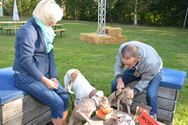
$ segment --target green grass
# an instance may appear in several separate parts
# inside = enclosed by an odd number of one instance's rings
[[[89,81],[98,89],[104,90],[106,95],[110,95],[111,81],[113,79],[115,58],[119,47],[119,45],[100,45],[90,44],[86,42],[80,41],[79,38],[81,32],[95,32],[97,27],[97,23],[93,22],[72,21],[68,21],[64,20],[64,26],[67,30],[64,37],[56,37],[55,42],[55,56],[56,64],[59,75],[60,81],[63,81],[63,77],[68,69],[72,68],[76,68],[80,70]],[[123,28],[123,34],[127,36],[129,40],[138,40],[146,43],[154,47],[158,52],[162,58],[164,63],[164,67],[166,67],[181,70],[188,72],[188,30],[176,29],[177,28],[153,27],[137,26],[114,24],[106,24],[112,26],[118,26]],[[14,56],[14,50],[15,36],[0,35],[0,68],[11,66],[13,62]],[[188,83],[187,80],[185,84],[180,92],[178,100],[176,107],[175,120],[175,125],[184,125],[188,124],[188,97],[187,99],[188,91]]]

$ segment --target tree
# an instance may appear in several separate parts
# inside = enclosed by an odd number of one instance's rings
[[[137,14],[138,4],[138,0],[135,0],[135,4],[134,15],[134,25],[137,25],[137,16],[138,12]]]

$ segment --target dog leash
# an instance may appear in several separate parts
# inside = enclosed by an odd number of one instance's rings
[[[115,97],[118,98],[122,93],[122,91],[120,92],[121,93],[117,95],[117,91],[115,91]]]
[[[72,105],[72,109],[74,109],[74,103],[73,99],[71,95],[73,95],[69,92],[66,93],[69,95]],[[65,94],[64,90],[59,87],[57,88],[60,90],[59,94]]]
[[[115,91],[115,96],[116,98],[120,96],[122,93],[122,91],[124,88],[125,87],[121,88],[120,94],[117,95],[117,92],[119,91]]]
[[[73,99],[70,92],[69,94],[68,92],[71,102],[72,106],[71,104],[72,108],[73,111],[74,108],[74,103]]]

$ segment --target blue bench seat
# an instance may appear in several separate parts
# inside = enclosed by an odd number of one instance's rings
[[[164,87],[176,89],[180,90],[182,87],[185,81],[186,76],[186,72],[172,69],[164,68],[162,70],[162,79],[160,85],[162,87]]]
[[[0,105],[2,105],[6,103],[19,98],[24,97],[24,95],[28,94],[27,93],[17,89],[14,84],[13,80],[13,76],[14,72],[12,69],[12,67],[10,67],[6,68],[0,69]]]
[[[13,76],[14,72],[12,69],[12,67],[10,67],[6,68],[0,69],[0,125],[8,125],[6,124],[15,125],[13,124],[20,125],[24,125],[28,124],[28,125],[32,124],[37,125],[45,125],[50,121],[51,115],[51,111],[49,107],[40,103],[36,100],[30,96],[25,92],[16,88],[14,83]]]

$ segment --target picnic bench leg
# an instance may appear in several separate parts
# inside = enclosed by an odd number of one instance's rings
[[[3,30],[1,26],[0,28],[0,34],[3,34],[2,31]]]
[[[9,35],[9,29],[7,29],[7,35]]]
[[[60,31],[60,37],[62,37],[62,32],[64,31]]]

